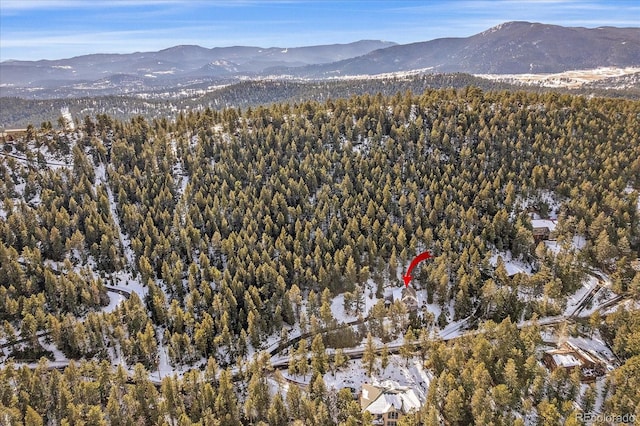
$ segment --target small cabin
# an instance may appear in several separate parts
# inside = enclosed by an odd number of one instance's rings
[[[392,294],[393,302],[400,300],[402,301],[409,311],[413,311],[418,310],[419,304],[416,291],[413,287],[409,286],[408,287],[403,285],[401,288],[395,288]]]
[[[550,371],[562,368],[570,372],[577,368],[581,370],[581,381],[586,382],[591,382],[606,372],[602,362],[598,358],[571,342],[565,342],[557,348],[547,351],[543,356],[543,362]]]
[[[532,234],[536,244],[542,241],[547,240],[551,240],[555,239],[555,230],[557,225],[555,220],[545,219],[531,219],[532,227]]]

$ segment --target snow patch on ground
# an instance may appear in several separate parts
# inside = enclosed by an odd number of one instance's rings
[[[131,273],[127,271],[118,271],[110,275],[111,282],[110,280],[107,284],[108,286],[128,292],[137,294],[141,300],[144,300],[148,292],[148,288],[144,285],[143,285],[138,277],[133,277]]]
[[[639,212],[640,212],[640,191],[636,190],[632,187],[631,186],[627,186],[624,190],[625,193],[627,194],[631,194],[635,193],[635,194],[637,198],[637,202],[636,207]]]
[[[548,250],[552,252],[555,255],[559,254],[562,249],[562,248],[560,243],[556,241],[544,240],[544,243]]]
[[[442,340],[451,340],[459,337],[465,332],[466,322],[464,319],[459,321],[455,322],[449,324],[440,330],[438,334]]]
[[[332,299],[331,309],[333,316],[339,324],[353,321],[357,319],[357,315],[347,313],[344,308],[344,292]]]
[[[103,163],[101,163],[96,166],[94,166],[96,185],[102,184],[106,185],[108,184],[106,176],[106,169]]]
[[[570,316],[574,314],[578,308],[581,301],[584,299],[586,295],[597,287],[598,287],[599,283],[597,278],[593,276],[589,276],[582,284],[581,288],[567,298],[567,302],[566,307],[564,313],[565,316]]]
[[[433,379],[432,373],[423,367],[423,360],[419,357],[412,357],[408,361],[398,355],[389,355],[389,365],[383,370],[380,364],[380,357],[378,356],[375,369],[370,377],[367,373],[360,359],[349,360],[346,366],[335,372],[329,372],[322,376],[327,389],[339,391],[344,388],[352,388],[359,392],[363,384],[381,385],[386,381],[392,381],[402,386],[410,387],[417,391],[420,398],[424,402],[430,384]],[[281,373],[283,377],[289,381],[294,382],[306,387],[310,383],[311,373],[304,376],[291,375],[284,369]]]
[[[498,258],[501,257],[504,263],[505,268],[508,276],[512,276],[521,273],[525,273],[528,275],[532,275],[532,269],[531,265],[526,264],[521,261],[513,259],[510,251],[505,252],[500,252],[496,253],[491,257],[489,261],[492,266],[496,267],[498,263]]]
[[[587,70],[577,70],[565,71],[560,73],[544,74],[545,73],[537,74],[530,73],[524,74],[476,74],[477,77],[499,81],[516,82],[528,85],[551,87],[579,88],[585,84],[608,78],[617,77],[633,74],[640,72],[640,67],[626,67],[622,68],[614,67],[599,67],[599,68]]]
[[[523,211],[527,210],[532,211],[531,216],[532,219],[542,219],[539,214],[539,213],[534,210],[539,203],[542,202],[546,203],[548,207],[548,211],[547,215],[549,220],[557,220],[561,204],[558,200],[559,197],[554,193],[546,190],[542,190],[535,195],[525,198],[518,197],[515,203],[516,208]]]
[[[130,239],[122,230],[116,204],[115,199],[110,186],[107,181],[105,168],[103,163],[95,167],[97,181],[104,182],[109,203],[110,214],[111,216],[127,262],[127,267],[123,270],[111,274],[111,282],[107,285],[130,292],[135,292],[143,301],[148,291],[144,284],[140,282],[140,278],[133,275],[131,271],[137,270],[136,265],[135,255],[131,247]]]
[[[112,292],[109,292],[108,295],[110,299],[110,300],[109,304],[101,309],[101,312],[106,313],[110,313],[114,311],[125,299],[126,301],[126,297],[121,294]]]
[[[45,336],[43,337],[39,337],[38,340],[43,349],[49,351],[53,354],[53,360],[50,360],[49,363],[54,362],[69,362],[68,358],[64,354],[63,352],[56,347],[53,343],[49,342],[49,336]]]
[[[573,237],[572,242],[573,246],[578,250],[582,250],[586,245],[587,242],[585,237],[580,235],[577,235]]]

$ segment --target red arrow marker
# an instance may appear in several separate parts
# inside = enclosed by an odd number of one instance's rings
[[[404,284],[405,282],[405,287],[408,287],[412,277],[410,274],[413,269],[417,266],[417,264],[424,260],[429,259],[431,256],[429,251],[426,251],[416,256],[412,261],[408,269],[406,274],[403,276]]]

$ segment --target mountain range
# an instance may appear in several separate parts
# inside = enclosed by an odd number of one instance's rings
[[[139,93],[226,84],[243,79],[288,78],[320,79],[402,72],[493,74],[552,73],[571,70],[604,67],[640,67],[640,28],[601,27],[597,28],[568,27],[526,22],[507,22],[467,38],[442,38],[423,42],[400,45],[392,42],[365,40],[352,43],[291,48],[229,47],[206,48],[198,46],[176,46],[156,52],[142,52],[127,54],[94,54],[58,60],[0,62],[0,96],[17,96],[29,98],[70,97]]]
[[[571,70],[604,67],[623,67],[640,65],[640,28],[626,28],[600,27],[595,29],[566,27],[525,22],[508,22],[467,38],[442,38],[424,42],[393,46],[371,52],[362,56],[328,64],[310,67],[309,75],[354,74],[367,74],[405,71],[423,69],[433,72],[460,72],[476,74],[556,73]]]

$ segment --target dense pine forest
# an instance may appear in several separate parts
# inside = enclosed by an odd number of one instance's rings
[[[373,424],[349,389],[330,389],[323,380],[347,364],[346,348],[364,346],[361,364],[369,374],[382,368],[392,342],[401,340],[400,357],[418,359],[433,375],[423,408],[398,420],[398,425],[581,424],[578,412],[590,412],[597,403],[602,413],[640,416],[640,273],[632,266],[640,254],[640,101],[515,91],[486,91],[471,87],[357,96],[347,98],[177,113],[174,119],[120,121],[104,114],[83,117],[73,126],[63,119],[30,126],[24,135],[2,142],[0,150],[0,390],[0,424],[15,425],[228,425],[251,424],[350,425]],[[561,369],[551,372],[541,363],[542,321],[565,316],[564,333],[601,336],[620,363],[601,387],[580,384],[580,376]],[[566,315],[572,297],[594,271],[607,279],[607,288],[621,303],[588,316]],[[384,304],[385,290],[401,286],[403,272],[414,255],[427,250],[433,255],[415,274],[412,284],[437,311],[412,311],[400,301]],[[531,217],[554,218],[556,251],[537,238]],[[301,388],[287,380],[271,363],[273,354],[289,357],[287,372],[308,379]],[[451,340],[440,339],[437,332],[454,323],[464,324],[466,332]],[[358,324],[346,327],[332,305],[339,296],[340,308]],[[508,258],[527,266],[527,273],[508,273]],[[60,365],[46,358],[70,360]]]
[[[225,79],[201,82],[179,87],[170,87],[144,91],[127,95],[110,95],[110,89],[104,93],[98,89],[79,90],[64,94],[54,91],[48,94],[35,94],[28,90],[16,96],[0,96],[0,129],[24,128],[30,123],[40,123],[56,117],[61,108],[69,108],[74,116],[81,117],[88,115],[106,114],[115,119],[126,121],[137,115],[143,116],[149,121],[165,118],[172,122],[178,111],[231,108],[252,108],[280,103],[303,103],[310,100],[321,102],[331,99],[380,94],[390,96],[408,91],[419,94],[426,90],[449,88],[463,89],[468,86],[474,86],[486,91],[508,90],[513,91],[520,90],[532,92],[560,92],[568,94],[639,100],[640,92],[637,81],[640,77],[631,76],[621,84],[608,79],[593,82],[578,88],[549,88],[492,80],[464,73],[436,74],[410,74],[405,75],[350,78],[331,80],[315,80],[283,79],[238,81]]]

